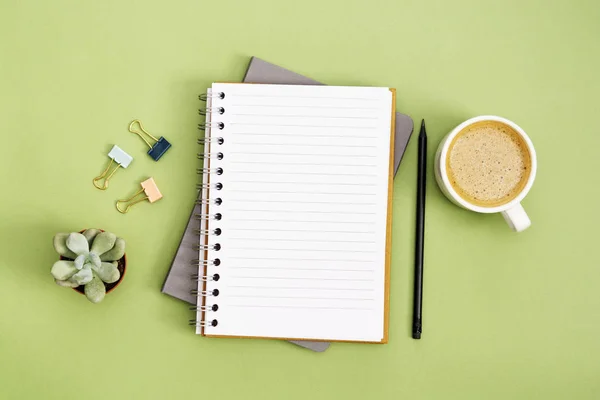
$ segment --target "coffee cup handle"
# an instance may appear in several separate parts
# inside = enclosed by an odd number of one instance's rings
[[[523,207],[519,203],[512,207],[502,212],[503,217],[510,227],[510,228],[516,232],[520,232],[526,229],[531,225],[531,221],[528,216]]]

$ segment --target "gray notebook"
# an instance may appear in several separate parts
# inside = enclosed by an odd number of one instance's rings
[[[192,260],[198,258],[198,251],[193,248],[199,243],[198,231],[201,222],[192,217],[201,213],[200,205],[196,205],[193,209],[184,234],[162,288],[162,292],[169,295],[195,305],[196,297],[191,295],[190,291],[196,288],[197,283],[190,279],[191,271],[190,264]],[[248,83],[311,85],[321,85],[321,83],[257,58],[252,57],[243,82]],[[396,173],[413,130],[413,121],[409,116],[396,112],[395,160],[394,159]],[[321,352],[327,349],[331,343],[324,342],[302,341],[292,341],[290,342],[314,351]]]

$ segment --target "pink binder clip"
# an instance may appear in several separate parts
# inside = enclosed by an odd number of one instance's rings
[[[155,202],[159,200],[163,197],[155,182],[153,178],[149,178],[141,183],[142,189],[128,199],[124,200],[117,200],[116,205],[117,210],[121,213],[127,213],[132,206],[142,201],[147,200],[151,203]],[[123,210],[120,206],[120,203],[127,204]],[[140,198],[136,198],[141,195],[144,196]]]

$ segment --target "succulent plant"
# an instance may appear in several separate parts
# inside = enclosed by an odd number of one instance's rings
[[[54,247],[58,254],[68,259],[55,262],[51,270],[52,275],[59,286],[74,288],[83,285],[86,297],[93,303],[97,303],[103,300],[106,292],[105,284],[114,283],[120,279],[120,273],[117,267],[117,261],[125,255],[125,241],[110,232],[103,232],[97,229],[89,229],[81,233],[57,233],[54,238]]]

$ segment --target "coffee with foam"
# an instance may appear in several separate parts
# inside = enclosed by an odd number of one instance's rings
[[[446,159],[446,169],[450,183],[459,196],[470,203],[482,207],[495,207],[503,205],[515,199],[524,188],[531,173],[531,156],[527,145],[523,138],[510,126],[497,121],[480,121],[466,127],[456,135],[449,146]]]

